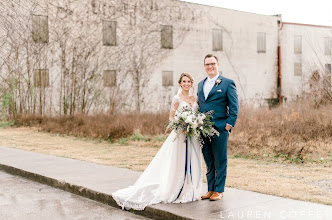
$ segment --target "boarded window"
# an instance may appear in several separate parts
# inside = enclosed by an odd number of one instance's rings
[[[108,46],[116,46],[116,21],[103,21],[103,45]]]
[[[301,76],[302,74],[302,63],[300,62],[295,62],[294,65],[294,75],[297,76]]]
[[[103,77],[104,87],[112,87],[116,86],[116,71],[114,70],[104,70],[103,73]]]
[[[173,72],[171,71],[163,71],[162,74],[162,86],[173,86]]]
[[[173,49],[173,27],[169,25],[162,25],[161,34],[161,48],[172,49]]]
[[[44,88],[49,86],[49,73],[48,69],[35,69],[33,73],[33,77],[34,85],[35,87]]]
[[[49,39],[48,21],[48,17],[46,16],[37,15],[33,15],[32,20],[32,37],[35,43],[48,43]]]
[[[266,51],[266,33],[260,32],[258,32],[257,35],[257,52],[260,53],[265,53]]]
[[[328,37],[325,37],[324,45],[325,47],[325,55],[332,55],[332,38]]]
[[[294,53],[297,54],[302,54],[302,36],[298,35],[295,35],[294,38]]]
[[[222,30],[220,29],[213,29],[212,32],[212,39],[213,51],[222,51],[223,47]]]

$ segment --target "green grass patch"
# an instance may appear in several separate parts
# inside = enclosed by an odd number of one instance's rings
[[[6,127],[10,127],[14,126],[15,122],[13,121],[0,121],[0,127],[5,128]]]
[[[142,135],[139,130],[135,130],[133,134],[130,136],[130,140],[135,141],[146,141],[146,140],[145,136]]]

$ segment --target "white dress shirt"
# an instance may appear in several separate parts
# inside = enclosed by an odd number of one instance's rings
[[[208,96],[208,95],[212,89],[215,84],[215,81],[218,79],[219,75],[217,74],[216,76],[211,79],[208,77],[204,83],[203,88],[205,99],[206,100]]]

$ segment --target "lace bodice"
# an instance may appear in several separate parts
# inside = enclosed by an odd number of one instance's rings
[[[197,102],[198,100],[196,95],[195,97],[195,101],[192,106],[188,103],[184,101],[180,98],[179,94],[178,94],[173,97],[170,110],[172,113],[172,111],[176,113],[175,114],[179,112],[180,111],[185,107],[189,107],[193,109],[194,111],[198,110],[198,106],[199,107]]]

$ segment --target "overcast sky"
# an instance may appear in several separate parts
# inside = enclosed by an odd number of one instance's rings
[[[271,15],[282,14],[282,21],[287,22],[300,23],[320,25],[325,25],[332,26],[332,0],[277,0],[273,1],[269,0],[184,0],[184,1],[197,3],[207,5],[216,6],[224,8],[233,9],[242,11],[255,13],[267,15]]]

